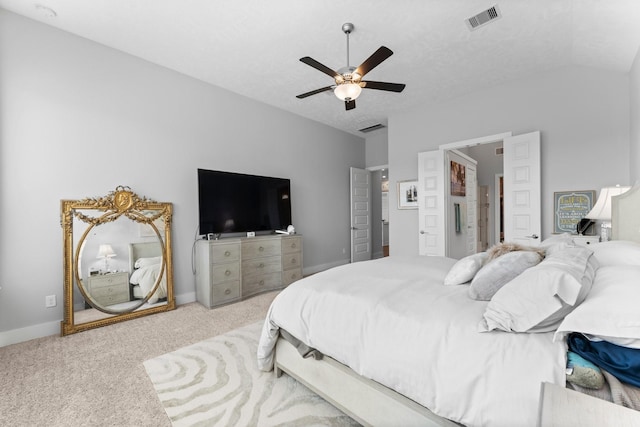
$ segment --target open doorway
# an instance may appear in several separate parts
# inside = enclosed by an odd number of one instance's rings
[[[379,258],[389,256],[390,249],[389,246],[389,200],[388,196],[389,186],[389,171],[386,165],[383,166],[368,168],[371,172],[371,202],[372,224],[372,258]]]

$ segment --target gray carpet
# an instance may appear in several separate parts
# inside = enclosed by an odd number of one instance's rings
[[[172,312],[161,313],[65,337],[55,335],[0,348],[0,426],[131,426],[170,427],[171,423],[143,366],[144,361],[255,322],[265,317],[269,305],[277,293],[273,292],[253,297],[241,302],[210,310],[197,303],[182,305]]]
[[[259,335],[263,322],[260,321],[147,361],[144,366],[174,427],[196,426],[355,426],[355,422],[289,376],[275,377],[273,372],[265,373],[257,369],[256,352]]]

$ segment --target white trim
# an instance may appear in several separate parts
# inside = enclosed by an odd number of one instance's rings
[[[53,321],[11,330],[0,332],[0,347],[2,347],[48,336],[55,335],[59,335],[61,330],[61,325],[62,319]],[[191,292],[183,294],[176,295],[176,305],[182,305],[197,301],[195,292]]]
[[[496,142],[503,140],[505,138],[512,136],[512,131],[502,133],[493,135],[492,135],[460,141],[444,144],[439,146],[439,149],[444,150],[449,150],[459,148]]]
[[[478,162],[477,161],[466,154],[456,149],[450,149],[452,150],[447,150],[465,159],[466,161],[475,165],[477,165]],[[451,160],[449,156],[447,155],[449,161]]]
[[[387,163],[386,165],[372,166],[365,168],[366,170],[373,171],[388,169],[389,167]]]

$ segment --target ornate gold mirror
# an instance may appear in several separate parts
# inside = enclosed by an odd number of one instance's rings
[[[137,195],[128,187],[120,186],[104,197],[61,201],[61,224],[63,231],[64,259],[64,317],[61,327],[61,334],[66,335],[150,314],[174,309],[173,280],[171,241],[172,204],[152,201]]]

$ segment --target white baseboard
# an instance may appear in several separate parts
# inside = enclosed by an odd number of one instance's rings
[[[0,347],[2,347],[27,341],[52,335],[59,335],[61,330],[61,323],[62,319],[59,320],[43,323],[12,330],[0,332]],[[176,295],[176,304],[181,305],[197,301],[196,300],[196,292],[190,292],[184,294]]]

